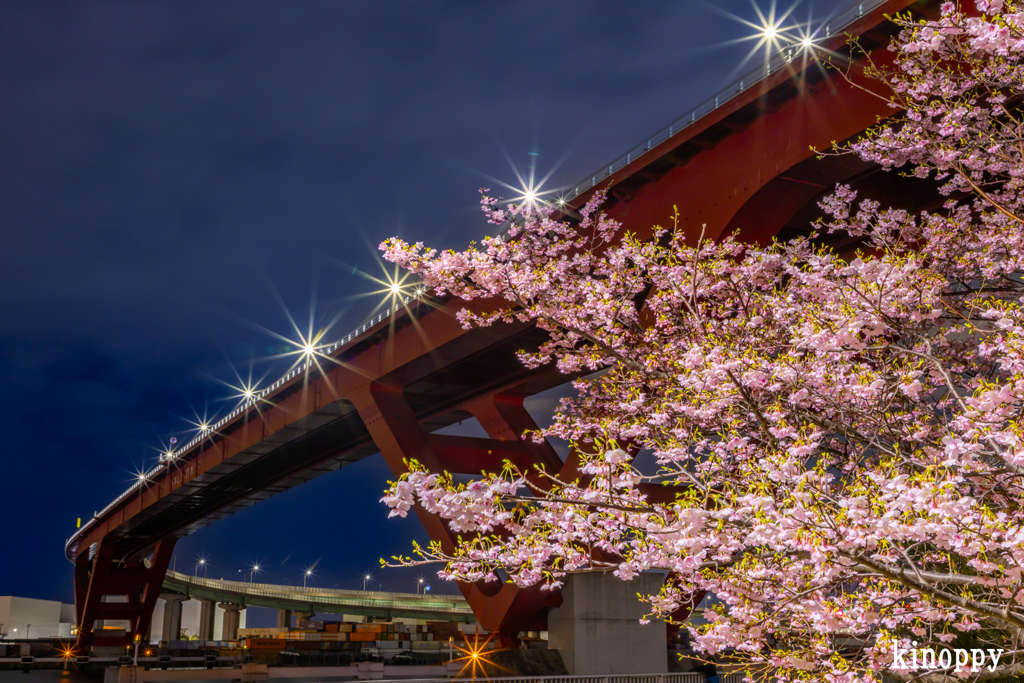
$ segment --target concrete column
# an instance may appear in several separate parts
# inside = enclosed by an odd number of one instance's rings
[[[668,673],[666,624],[658,619],[642,626],[638,621],[648,612],[648,607],[637,599],[637,593],[652,594],[660,590],[663,580],[661,574],[643,573],[630,582],[622,581],[610,574],[575,574],[566,578],[562,593],[563,605],[550,609],[548,615],[549,649],[559,649],[569,675],[633,674],[638,673]]]
[[[186,600],[187,596],[181,594],[171,593],[164,593],[159,596],[164,602],[164,615],[162,636],[162,640],[167,641],[180,639],[181,627],[181,612],[182,602]]]
[[[292,625],[292,614],[291,610],[285,609],[277,609],[277,628],[290,629]]]
[[[226,603],[222,603],[220,606],[224,611],[222,623],[222,640],[237,640],[240,621],[240,612],[245,609],[244,605]]]
[[[310,611],[308,612],[295,612],[296,620],[296,627],[300,629],[309,627],[309,621],[315,616],[315,612]]]
[[[204,641],[214,640],[214,629],[216,609],[216,603],[212,600],[201,600],[200,605],[199,620],[197,629],[197,633],[199,640]]]

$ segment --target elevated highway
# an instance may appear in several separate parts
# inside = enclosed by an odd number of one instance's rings
[[[79,645],[122,645],[147,631],[176,540],[256,502],[380,452],[395,475],[405,471],[404,459],[415,458],[433,470],[473,475],[509,459],[525,466],[536,462],[572,478],[576,461],[561,461],[549,444],[520,440],[522,433],[537,426],[522,405],[524,398],[571,380],[548,366],[531,371],[518,364],[515,351],[536,348],[545,334],[527,323],[464,331],[454,317],[461,307],[485,311],[489,303],[422,297],[410,298],[327,347],[177,451],[93,517],[66,542],[66,556],[74,563]],[[749,241],[799,234],[819,215],[816,201],[838,182],[847,182],[866,196],[916,209],[938,201],[929,184],[877,170],[851,157],[819,157],[812,151],[855,136],[892,112],[884,99],[864,90],[859,61],[848,65],[853,84],[822,65],[817,56],[832,52],[842,62],[847,32],[858,35],[876,63],[888,62],[891,31],[883,16],[902,10],[929,11],[930,3],[903,0],[857,2],[832,22],[812,51],[792,47],[575,186],[563,210],[568,219],[598,188],[609,187],[608,212],[641,238],[652,235],[652,226],[666,223],[678,205],[687,233],[715,238],[736,231]],[[487,631],[543,630],[548,608],[560,604],[558,592],[491,584],[460,585],[467,602]],[[489,435],[488,439],[433,434],[440,428],[473,416]],[[455,537],[437,517],[416,509],[430,537],[450,548]],[[127,620],[131,627],[122,639],[93,633],[95,621]],[[107,596],[122,596],[127,602],[107,602]]]
[[[229,581],[194,577],[168,570],[163,582],[163,589],[195,599],[236,605],[264,607],[299,612],[360,615],[373,617],[394,618],[398,617],[420,619],[469,622],[474,621],[474,615],[467,602],[461,597],[433,594],[416,594],[330,589]]]

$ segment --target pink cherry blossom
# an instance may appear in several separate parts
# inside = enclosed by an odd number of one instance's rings
[[[505,205],[484,191],[482,205],[487,220],[505,231],[461,251],[438,251],[392,238],[381,245],[386,258],[416,273],[437,293],[499,302],[487,313],[460,312],[466,328],[529,320],[550,334],[545,345],[520,357],[529,368],[550,364],[566,374],[597,373],[574,383],[577,395],[561,402],[552,426],[531,438],[556,437],[571,443],[581,463],[574,472],[520,472],[512,465],[464,485],[416,464],[382,498],[395,515],[405,516],[415,504],[441,515],[463,538],[454,549],[420,548],[405,563],[440,562],[443,579],[494,582],[500,568],[517,584],[556,587],[573,571],[607,571],[626,581],[645,570],[662,570],[670,577],[659,594],[648,596],[650,616],[669,619],[710,592],[721,601],[693,633],[696,648],[772,669],[776,681],[817,680],[838,683],[911,679],[920,674],[893,669],[893,647],[919,642],[1007,649],[997,671],[969,671],[970,681],[1023,675],[1024,596],[1024,116],[1024,15],[1016,3],[978,0],[976,17],[947,2],[936,20],[917,23],[901,17],[893,68],[871,72],[891,88],[894,107],[906,111],[837,153],[856,154],[889,170],[933,179],[947,198],[944,207],[916,214],[859,198],[851,188],[840,186],[821,203],[828,216],[816,229],[860,238],[862,251],[839,254],[804,238],[757,248],[734,239],[696,243],[674,226],[640,242],[601,211],[602,192],[587,202],[574,223],[532,204]],[[652,454],[657,471],[640,471],[633,458],[642,450]]]

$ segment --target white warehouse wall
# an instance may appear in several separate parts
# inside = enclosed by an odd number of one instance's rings
[[[31,639],[70,636],[70,631],[75,619],[73,605],[65,605],[58,601],[43,600],[13,596],[0,596],[0,633],[4,634],[8,640],[27,638]]]

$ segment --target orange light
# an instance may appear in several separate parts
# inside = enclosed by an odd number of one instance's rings
[[[463,656],[457,659],[463,663],[462,669],[455,677],[460,678],[467,674],[473,678],[481,677],[488,678],[484,665],[490,665],[504,671],[504,668],[489,660],[487,647],[495,634],[491,632],[482,642],[478,632],[471,643],[467,635],[465,647],[455,646]],[[451,636],[450,643],[455,639]]]

